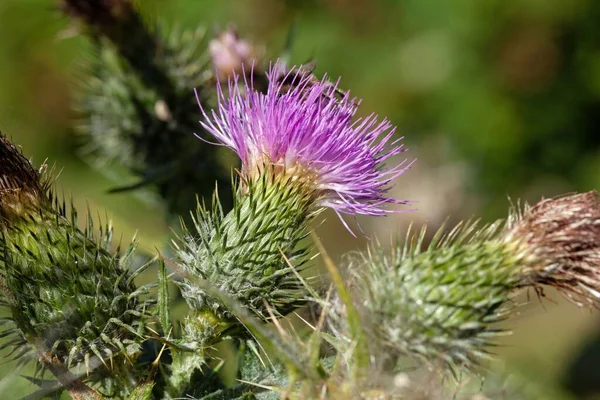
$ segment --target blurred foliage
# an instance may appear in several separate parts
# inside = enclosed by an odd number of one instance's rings
[[[435,186],[427,195],[444,214],[483,215],[491,219],[505,214],[508,196],[532,201],[559,193],[600,188],[600,129],[595,121],[600,109],[600,2],[593,0],[456,0],[451,2],[422,0],[146,0],[138,2],[149,22],[161,18],[174,25],[222,27],[233,21],[244,35],[276,52],[284,47],[289,30],[293,29],[292,63],[317,59],[317,73],[342,78],[341,86],[364,99],[362,108],[389,117],[406,137],[412,156],[421,159],[426,168],[443,168],[459,161],[467,167],[458,189],[477,209],[450,207]],[[79,207],[89,197],[91,208],[107,208],[126,239],[138,228],[143,248],[163,247],[168,233],[164,213],[156,212],[158,205],[147,197],[132,193],[107,195],[113,183],[78,159],[74,141],[72,104],[73,91],[89,65],[90,44],[57,9],[54,0],[0,0],[0,128],[38,162],[47,158],[64,170],[59,181],[67,193],[72,192]],[[522,372],[543,380],[566,376],[567,386],[582,396],[600,392],[588,386],[600,380],[593,360],[572,361],[584,337],[600,327],[585,325],[572,309],[563,307],[549,316],[529,317],[518,329],[526,333],[508,343],[519,350],[503,350]],[[398,185],[402,188],[419,184],[409,171]],[[539,325],[530,332],[550,331],[554,334],[543,338],[526,332],[531,325]],[[428,159],[428,151],[442,147],[442,157]],[[564,371],[571,363],[588,374]],[[0,389],[17,387],[0,380]],[[525,343],[533,345],[525,352]]]

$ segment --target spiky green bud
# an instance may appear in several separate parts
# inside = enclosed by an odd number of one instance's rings
[[[250,309],[262,318],[269,318],[268,306],[277,315],[283,315],[297,307],[303,302],[304,292],[295,272],[303,270],[306,250],[296,245],[306,234],[306,225],[313,212],[313,200],[310,194],[300,188],[294,177],[284,174],[276,174],[266,168],[264,172],[239,189],[233,209],[226,216],[218,205],[211,213],[200,207],[195,224],[196,232],[187,234],[176,246],[179,261],[189,279],[185,279],[181,286],[183,295],[192,309],[214,313],[219,318],[230,320],[233,316],[222,304],[209,296],[195,284],[192,277],[207,280],[226,294]]]
[[[441,229],[428,246],[423,245],[425,230],[416,235],[409,234],[404,245],[396,248],[389,254],[378,248],[373,248],[366,254],[351,258],[348,267],[358,288],[359,296],[370,335],[377,339],[370,344],[380,347],[372,350],[393,360],[405,355],[415,356],[419,361],[432,362],[442,362],[450,367],[459,366],[471,367],[485,357],[490,342],[501,332],[492,325],[508,315],[510,294],[520,283],[520,265],[518,255],[513,254],[510,247],[494,239],[500,229],[498,223],[478,230],[475,224],[460,226],[444,237]]]
[[[112,234],[111,226],[95,229],[90,217],[84,231],[78,227],[76,210],[72,208],[67,212],[66,204],[54,200],[47,181],[43,180],[16,148],[4,138],[0,136],[0,185],[2,217],[0,221],[0,275],[1,287],[15,327],[5,331],[3,335],[14,335],[7,343],[20,348],[19,353],[35,359],[48,360],[68,368],[81,364],[91,373],[100,377],[106,376],[113,364],[120,365],[137,353],[144,338],[144,325],[148,317],[146,302],[143,297],[149,290],[148,286],[138,288],[133,281],[141,269],[134,272],[130,268],[135,244],[131,245],[123,256],[110,250]],[[10,192],[28,195],[9,196]]]

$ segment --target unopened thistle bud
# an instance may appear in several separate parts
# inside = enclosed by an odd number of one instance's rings
[[[392,211],[385,208],[386,204],[404,204],[408,202],[385,197],[389,183],[407,169],[405,162],[383,171],[383,162],[402,152],[402,146],[392,139],[394,130],[388,120],[378,121],[375,115],[353,121],[358,103],[347,94],[339,98],[337,86],[321,81],[298,70],[289,71],[285,86],[275,65],[270,72],[268,90],[263,94],[246,82],[242,89],[236,78],[230,82],[228,95],[219,87],[219,109],[205,115],[203,127],[225,146],[235,151],[242,161],[242,166],[234,209],[224,217],[221,213],[200,213],[197,224],[198,235],[190,235],[179,248],[179,256],[186,271],[190,275],[210,280],[213,284],[263,317],[268,317],[265,300],[276,314],[284,314],[294,308],[303,297],[301,286],[294,274],[293,268],[301,269],[304,250],[296,248],[298,243],[306,234],[306,223],[325,207],[340,213],[349,214],[383,215]],[[192,308],[212,310],[225,317],[228,311],[206,296],[190,281],[185,283],[183,293]]]
[[[357,305],[362,314],[367,332],[371,337],[371,350],[381,362],[397,362],[406,355],[423,364],[441,364],[452,369],[456,367],[476,367],[488,354],[488,347],[501,332],[492,325],[507,317],[511,307],[510,294],[520,283],[520,265],[518,257],[500,241],[494,239],[499,235],[501,224],[497,223],[480,229],[474,224],[459,226],[446,235],[440,230],[428,246],[424,246],[425,229],[418,234],[408,233],[405,244],[394,247],[391,253],[386,253],[380,248],[374,247],[367,253],[349,258],[348,267],[356,289]],[[338,319],[339,331],[344,332],[344,326]]]
[[[131,255],[136,245],[130,247],[125,256],[110,251],[111,233],[110,226],[96,232],[90,219],[84,231],[78,229],[76,211],[72,208],[68,216],[65,204],[54,202],[48,184],[22,155],[19,150],[4,137],[0,136],[0,288],[5,299],[4,303],[10,310],[14,327],[4,332],[3,337],[12,332],[13,338],[8,343],[21,355],[32,359],[51,360],[67,367],[82,365],[96,376],[104,377],[115,361],[119,365],[139,351],[140,344],[143,340],[143,327],[148,316],[142,295],[148,291],[148,287],[137,288],[133,281],[137,273],[129,269]]]
[[[356,290],[357,302],[372,338],[372,350],[396,361],[405,355],[427,364],[440,364],[447,367],[476,367],[487,357],[496,336],[507,333],[493,324],[508,317],[516,305],[512,300],[515,291],[521,288],[549,286],[557,289],[579,305],[598,305],[600,294],[600,203],[595,192],[546,200],[512,213],[507,223],[497,223],[481,228],[474,224],[461,225],[445,235],[441,229],[428,246],[423,245],[424,231],[419,235],[408,235],[406,244],[395,247],[389,255],[376,247],[361,256],[351,258],[348,264]],[[345,330],[337,316],[343,315],[343,310],[336,310],[332,318],[340,333]]]

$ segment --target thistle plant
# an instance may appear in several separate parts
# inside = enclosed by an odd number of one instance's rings
[[[358,101],[347,94],[338,97],[338,85],[316,80],[299,68],[284,72],[277,62],[268,73],[269,85],[266,93],[262,93],[246,82],[242,89],[236,77],[230,83],[227,95],[219,86],[219,108],[209,113],[203,110],[205,121],[202,126],[223,145],[234,150],[243,163],[236,186],[234,208],[226,215],[219,209],[211,213],[200,210],[195,224],[197,235],[187,235],[178,246],[181,265],[188,274],[208,280],[265,319],[269,305],[275,316],[285,315],[298,306],[305,297],[296,275],[305,267],[307,248],[297,245],[307,233],[307,223],[326,207],[338,213],[350,214],[383,215],[392,211],[384,207],[389,204],[408,204],[385,196],[390,182],[403,173],[410,164],[405,160],[391,168],[381,171],[384,162],[404,150],[397,140],[392,140],[394,130],[387,120],[378,121],[375,115],[354,121]],[[230,313],[217,303],[208,298],[189,281],[182,284],[182,293],[190,306],[202,314],[209,312],[222,319],[232,318]]]
[[[410,230],[387,251],[374,237],[366,252],[352,252],[337,266],[312,231],[313,222],[325,209],[332,209],[352,233],[347,220],[359,215],[377,217],[408,211],[412,202],[391,197],[388,191],[412,164],[391,121],[372,114],[358,119],[359,101],[326,76],[316,77],[310,64],[292,68],[280,59],[263,68],[264,53],[230,28],[210,38],[203,29],[179,32],[147,23],[129,0],[61,0],[61,9],[81,24],[96,46],[92,69],[77,100],[85,146],[95,165],[116,171],[120,191],[153,184],[168,211],[183,220],[172,239],[172,252],[136,257],[136,241],[123,250],[112,245],[112,226],[96,227],[89,215],[82,227],[76,210],[56,198],[52,172],[45,165],[37,170],[7,138],[0,135],[0,303],[5,309],[0,348],[21,364],[31,361],[37,366],[30,380],[42,387],[30,398],[57,397],[65,390],[74,399],[329,399],[411,399],[476,398],[462,391],[462,381],[485,374],[499,336],[510,332],[498,322],[511,318],[520,305],[515,295],[529,288],[543,300],[545,287],[555,288],[579,307],[600,305],[600,201],[596,192],[569,195],[511,208],[507,219],[490,224],[467,220],[448,230],[444,226],[429,240],[425,230]],[[313,281],[318,250],[331,285]],[[224,364],[234,364],[236,383],[226,385],[219,375]],[[175,283],[185,301],[183,316],[169,292],[169,283]],[[218,158],[230,152],[239,158],[239,168],[232,171]],[[123,185],[122,169],[134,172],[140,182]],[[157,268],[157,282],[139,286],[135,279],[151,280],[148,267]],[[301,328],[285,323],[293,313],[306,323]],[[233,345],[231,352],[214,351],[226,341]],[[57,382],[42,379],[49,371]]]

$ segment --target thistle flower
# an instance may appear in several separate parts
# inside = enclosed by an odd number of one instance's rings
[[[506,223],[499,222],[483,227],[473,224],[463,224],[446,234],[441,229],[428,246],[424,246],[424,231],[419,235],[408,234],[405,243],[394,247],[390,254],[374,246],[367,254],[351,257],[347,263],[356,291],[355,296],[371,338],[370,344],[378,359],[388,358],[397,363],[407,356],[425,364],[436,364],[454,371],[459,367],[474,369],[489,356],[496,337],[508,333],[493,324],[510,317],[516,305],[512,296],[520,288],[535,288],[540,294],[542,286],[554,287],[578,305],[600,305],[600,203],[596,191],[541,201],[535,205],[512,211]],[[350,343],[353,339],[344,323],[344,311],[338,308],[331,318],[336,332]]]
[[[269,86],[266,93],[260,93],[247,83],[242,89],[236,77],[229,82],[229,97],[219,88],[220,108],[209,115],[203,111],[206,121],[200,123],[224,145],[234,150],[242,160],[242,170],[233,210],[225,216],[219,208],[211,213],[200,209],[196,222],[196,233],[189,233],[176,245],[181,265],[189,275],[210,280],[220,289],[264,318],[268,317],[267,302],[275,315],[285,314],[303,302],[304,290],[294,272],[304,269],[306,250],[296,246],[305,235],[308,221],[325,207],[347,214],[383,215],[390,211],[385,206],[389,204],[408,204],[385,196],[388,184],[408,168],[406,160],[386,171],[381,170],[384,162],[403,151],[397,140],[392,140],[394,130],[387,120],[378,121],[374,115],[352,122],[358,103],[347,94],[338,99],[338,86],[317,80],[300,69],[282,75],[280,66],[276,64],[269,73]],[[222,318],[231,319],[232,315],[221,305],[208,296],[190,280],[185,280],[181,291],[192,308],[199,311],[202,319],[206,310]]]
[[[227,79],[227,77],[242,73],[244,65],[251,65],[255,62],[259,55],[257,49],[246,40],[239,37],[235,28],[230,26],[215,38],[210,41],[208,47],[217,76],[221,79]]]
[[[247,81],[242,89],[236,78],[229,85],[228,95],[219,87],[219,109],[208,114],[203,111],[206,121],[201,125],[221,143],[235,151],[242,161],[243,179],[251,180],[262,174],[265,169],[272,169],[275,176],[289,176],[304,191],[310,194],[316,207],[330,207],[337,213],[375,215],[383,215],[390,212],[383,207],[388,204],[410,204],[404,200],[396,200],[385,196],[391,181],[404,173],[411,164],[404,160],[387,170],[382,171],[383,163],[404,151],[399,139],[393,140],[395,129],[387,119],[380,120],[373,114],[361,119],[353,120],[360,102],[346,93],[341,95],[337,84],[331,84],[324,79],[319,81],[301,69],[291,69],[288,73],[282,72],[281,64],[276,63],[268,73],[269,85],[266,94],[255,90]]]
[[[76,209],[68,211],[65,203],[60,203],[53,198],[47,178],[41,176],[21,154],[19,150],[4,137],[0,137],[0,289],[5,300],[1,303],[11,311],[11,317],[2,322],[14,325],[0,334],[11,337],[1,348],[12,347],[12,353],[24,361],[32,359],[50,360],[66,367],[82,365],[95,377],[104,379],[116,359],[123,360],[137,354],[142,341],[145,322],[148,318],[147,305],[142,296],[150,290],[148,286],[137,288],[133,280],[143,269],[133,271],[129,269],[135,244],[131,245],[124,256],[110,250],[112,232],[110,225],[97,231],[90,217],[85,231],[79,230]]]

